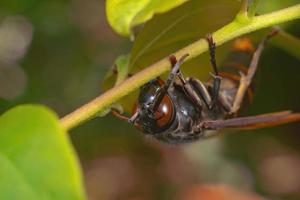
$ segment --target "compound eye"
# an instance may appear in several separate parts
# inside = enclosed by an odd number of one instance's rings
[[[173,104],[169,96],[167,95],[165,95],[158,108],[156,112],[155,113],[155,119],[158,127],[160,128],[164,127],[168,125],[172,122],[174,109],[173,108]]]

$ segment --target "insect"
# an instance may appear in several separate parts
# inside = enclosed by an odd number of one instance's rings
[[[215,56],[215,44],[211,35],[206,38],[208,43],[210,54],[210,61],[214,72],[209,80],[204,83],[192,77],[188,78],[184,77],[180,70],[181,65],[188,54],[183,55],[178,61],[172,54],[169,58],[173,68],[165,82],[159,78],[152,80],[141,87],[140,93],[137,101],[137,105],[132,116],[128,118],[114,111],[115,115],[127,120],[130,123],[134,125],[144,133],[167,143],[182,143],[194,141],[211,136],[211,132],[207,131],[228,128],[256,129],[269,126],[273,126],[300,120],[300,113],[293,113],[286,111],[246,117],[237,117],[239,110],[246,98],[251,99],[252,95],[251,85],[257,68],[260,57],[267,41],[279,31],[275,28],[261,40],[256,49],[248,38],[242,38],[235,42],[233,50],[229,55],[228,61],[235,59],[234,63],[225,62],[224,67],[217,68]]]

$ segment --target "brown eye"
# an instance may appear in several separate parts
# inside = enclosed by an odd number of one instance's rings
[[[162,127],[166,126],[170,124],[173,118],[173,114],[174,110],[173,109],[173,105],[171,100],[169,96],[167,95],[165,95],[158,108],[156,112],[155,111],[155,116],[156,122],[158,127]]]

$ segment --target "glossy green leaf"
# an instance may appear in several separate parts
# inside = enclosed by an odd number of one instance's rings
[[[0,118],[0,199],[53,200],[74,200],[85,199],[81,179],[80,169],[78,163],[75,153],[70,143],[66,134],[60,127],[57,117],[50,111],[46,108],[41,106],[27,105],[16,107],[5,113]]]
[[[131,28],[135,26],[143,23],[147,21],[152,18],[154,14],[161,13],[165,12],[177,6],[178,6],[187,1],[188,0],[129,0],[106,0],[106,12],[108,20],[113,29],[120,34],[126,36],[130,36]]]

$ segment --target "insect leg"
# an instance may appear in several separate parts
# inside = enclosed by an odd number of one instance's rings
[[[281,125],[284,124],[293,122],[298,121],[300,120],[300,113],[293,113],[290,111],[282,111],[280,112],[270,113],[253,116],[235,118],[223,120],[212,120],[204,121],[199,124],[199,127],[204,130],[212,130],[229,128],[234,129],[255,129],[268,127]]]
[[[248,88],[249,87],[257,69],[259,59],[260,59],[262,52],[265,46],[267,41],[279,31],[279,30],[274,28],[269,34],[265,36],[259,44],[256,50],[253,55],[247,74],[246,76],[244,73],[240,72],[241,77],[240,82],[237,93],[236,94],[232,108],[230,112],[232,114],[236,113],[239,109],[245,94]]]
[[[219,76],[219,73],[217,67],[215,55],[215,50],[216,46],[212,36],[211,34],[208,34],[206,38],[207,41],[209,46],[210,58],[211,65],[214,71],[214,74],[211,74],[214,79],[213,86],[213,92],[212,96],[213,100],[213,109],[217,103],[220,89],[221,81],[221,76]]]
[[[193,86],[189,81],[185,81],[185,84],[182,84],[183,89],[186,95],[195,105],[198,110],[198,111],[202,111],[202,102],[200,97]]]
[[[193,102],[200,112],[202,109],[202,105],[200,97],[195,88],[191,82],[190,79],[186,80],[185,79],[179,68],[180,67],[180,63],[175,60],[177,59],[173,56],[170,56],[170,61],[174,67],[173,68],[171,74],[170,73],[169,78],[174,72],[174,78],[176,74],[177,78],[178,77],[181,83],[181,85],[180,85],[189,99]],[[210,97],[211,96],[207,97],[210,98]],[[207,93],[208,95],[208,92]]]
[[[198,95],[200,95],[206,105],[208,109],[211,109],[213,105],[213,100],[212,102],[211,96],[208,91],[206,86],[200,81],[194,78],[190,77],[191,78],[187,78],[187,83],[188,81],[190,85],[191,84],[196,91]]]
[[[176,57],[173,55],[170,56],[169,59],[173,68],[172,69],[167,79],[165,84],[162,87],[160,91],[156,97],[155,102],[153,106],[153,112],[155,112],[158,108],[160,104],[163,99],[163,98],[167,92],[169,88],[172,84],[175,78],[178,74],[179,73],[181,73],[179,69],[185,59],[189,54],[185,54],[177,61]]]
[[[120,113],[121,112],[116,109],[112,108],[111,110],[111,114],[116,117],[122,120],[127,121],[129,120],[129,117],[126,116]]]
[[[179,76],[184,77],[183,76],[180,70],[180,66],[181,66],[184,60],[188,55],[189,54],[186,54],[184,55],[177,61],[176,57],[173,55],[170,56],[169,59],[171,63],[173,68],[172,67],[171,73],[170,73],[165,85],[168,89],[169,88],[175,77],[179,75]],[[182,79],[180,77],[178,78]]]
[[[187,95],[196,105],[201,111],[202,107],[200,97],[201,97],[204,102],[209,109],[211,109],[213,106],[213,102],[209,93],[205,85],[200,81],[194,78],[187,78],[187,81],[184,77],[180,70],[178,70],[177,76],[181,82],[184,90]]]

